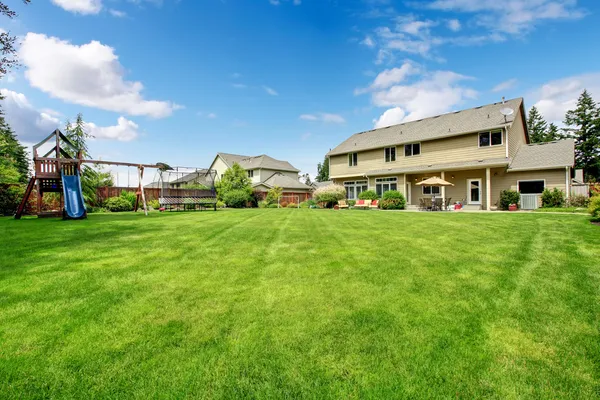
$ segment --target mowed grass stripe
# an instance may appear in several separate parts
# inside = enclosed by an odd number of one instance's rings
[[[227,398],[399,398],[480,397],[505,398],[590,398],[598,395],[600,251],[600,230],[580,215],[429,213],[269,209],[139,215],[92,215],[85,221],[22,220],[0,219],[0,229],[7,251],[0,252],[0,392],[5,398],[174,397]]]

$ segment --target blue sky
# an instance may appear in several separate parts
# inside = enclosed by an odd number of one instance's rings
[[[167,162],[172,165],[208,166],[217,151],[251,155],[267,154],[287,161],[314,176],[317,164],[327,151],[355,132],[501,100],[501,96],[525,98],[527,107],[537,104],[548,120],[559,121],[585,86],[600,100],[600,53],[595,50],[600,33],[597,1],[589,0],[445,0],[423,1],[353,0],[348,1],[308,0],[35,0],[28,6],[12,2],[20,17],[13,21],[2,19],[0,28],[20,36],[21,68],[0,81],[8,120],[23,140],[31,144],[81,111],[96,138],[90,145],[93,157],[134,162]]]

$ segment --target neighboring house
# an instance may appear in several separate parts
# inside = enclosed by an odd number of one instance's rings
[[[518,190],[522,195],[525,208],[535,208],[539,203],[540,195],[545,188],[557,188],[564,191],[568,197],[570,192],[571,170],[574,164],[574,143],[571,139],[539,144],[529,144],[523,98],[510,100],[355,134],[328,153],[330,164],[330,178],[336,183],[344,185],[349,199],[355,199],[361,191],[369,189],[376,190],[379,195],[388,190],[398,190],[406,196],[408,205],[418,205],[420,199],[434,196],[452,198],[452,202],[460,201],[477,209],[489,209],[497,204],[501,190],[507,189]],[[432,176],[438,176],[456,186],[442,188],[414,185],[418,182]],[[505,117],[500,111],[507,108],[514,110],[512,115]]]
[[[280,186],[283,190],[283,196],[298,196],[299,200],[303,201],[311,197],[312,189],[313,188],[299,181],[299,170],[294,167],[288,162],[275,159],[266,155],[254,156],[246,156],[218,152],[210,168],[215,170],[217,175],[217,181],[221,179],[226,170],[231,167],[236,162],[246,171],[254,189],[259,192],[265,195],[268,190],[275,186]]]
[[[316,181],[312,182],[311,185],[315,190],[319,188],[328,186],[334,183],[334,182],[330,180],[328,181],[318,182]]]

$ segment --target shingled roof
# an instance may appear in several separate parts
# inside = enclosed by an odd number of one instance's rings
[[[285,192],[287,189],[291,189],[312,190],[312,187],[305,184],[296,179],[290,177],[280,173],[275,173],[270,177],[263,182],[260,182],[254,185],[255,186],[264,185],[268,187],[272,187],[277,186],[283,188]]]
[[[521,146],[519,150],[513,159],[509,167],[508,171],[532,170],[543,169],[560,168],[574,165],[574,139],[567,139],[544,143],[530,144]]]
[[[252,156],[248,156],[224,153],[218,153],[218,154],[230,168],[234,163],[238,163],[243,168],[247,170],[250,169],[256,169],[260,168],[278,170],[295,172],[299,172],[301,171],[292,166],[289,162],[275,159],[267,155]]]
[[[513,122],[524,101],[521,97],[504,102],[500,102],[445,114],[419,120],[354,134],[328,153],[329,156],[408,143],[436,139],[502,127]],[[506,118],[499,112],[504,108],[510,108],[514,110],[514,114]]]

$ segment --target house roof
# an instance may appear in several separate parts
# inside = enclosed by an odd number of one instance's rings
[[[196,180],[198,182],[202,180],[204,181],[208,181],[209,179],[208,172],[210,171],[207,169],[198,169],[197,171],[184,175],[177,179],[169,182],[169,184],[185,183]]]
[[[495,158],[491,159],[475,160],[470,161],[422,165],[405,167],[374,170],[369,171],[364,174],[366,176],[381,176],[393,174],[416,173],[421,173],[429,171],[452,170],[465,169],[472,169],[480,167],[491,167],[506,166],[510,163],[506,158]],[[351,176],[356,176],[355,174]]]
[[[507,124],[511,124],[518,114],[519,109],[523,103],[523,98],[517,98],[504,102],[500,102],[440,115],[419,120],[354,134],[328,153],[329,156],[413,142],[430,140],[503,127]],[[514,110],[513,114],[506,118],[499,111],[505,108],[510,108]]]
[[[230,168],[234,163],[238,163],[243,168],[247,170],[250,169],[256,169],[260,168],[295,172],[299,172],[301,171],[292,166],[289,162],[275,159],[267,155],[252,156],[248,156],[225,153],[218,153],[218,154]]]
[[[513,171],[543,169],[558,168],[570,166],[574,165],[574,139],[567,139],[544,143],[530,144],[521,146],[511,163],[508,170]]]
[[[280,173],[276,173],[264,181],[254,184],[253,187],[263,185],[268,187],[272,187],[276,186],[280,187],[286,191],[286,189],[292,189],[311,190],[312,188],[296,179],[294,179],[286,175]]]
[[[327,181],[320,182],[316,181],[312,182],[312,186],[315,188],[325,187],[330,185],[333,184],[333,181],[329,180]]]

